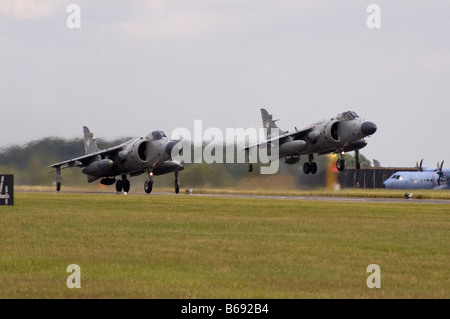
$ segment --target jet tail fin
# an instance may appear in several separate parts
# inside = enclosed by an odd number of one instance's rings
[[[272,115],[268,115],[270,114],[263,108],[261,108],[261,112],[263,128],[264,128],[267,140],[268,139],[269,139],[274,135],[274,131],[279,134],[281,132],[277,125],[274,123],[278,120],[273,120]]]
[[[86,155],[100,151],[100,150],[97,145],[97,144],[93,138],[93,133],[91,133],[89,129],[85,126],[83,126],[84,140],[85,149],[85,153]]]

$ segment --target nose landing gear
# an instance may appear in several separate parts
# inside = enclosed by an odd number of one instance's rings
[[[149,179],[145,182],[144,186],[144,190],[147,194],[151,193],[153,186],[153,174],[151,171],[149,174]]]
[[[344,158],[340,158],[342,159],[338,159],[336,163],[336,167],[338,171],[343,171],[345,168],[345,162]]]
[[[148,194],[150,194],[152,192],[153,184],[153,174],[151,171],[149,174],[149,179],[145,182],[144,187],[144,191]],[[178,194],[180,189],[179,171],[175,171],[175,193]]]

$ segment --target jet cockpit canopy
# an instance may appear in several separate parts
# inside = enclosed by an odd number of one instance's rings
[[[355,112],[351,111],[347,111],[338,115],[337,118],[338,119],[342,121],[348,121],[353,120],[359,118],[359,117]]]
[[[167,137],[165,133],[161,130],[154,130],[154,131],[149,134],[148,134],[146,138],[151,141],[152,140],[159,140]]]

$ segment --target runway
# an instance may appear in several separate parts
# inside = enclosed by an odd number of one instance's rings
[[[344,197],[337,197],[315,196],[284,196],[262,195],[238,195],[234,194],[230,195],[224,194],[187,194],[186,196],[210,197],[231,198],[257,198],[266,199],[287,200],[310,201],[352,202],[369,202],[390,203],[388,202],[397,203],[434,204],[450,204],[450,200],[414,199],[392,198],[378,198]]]
[[[379,203],[400,203],[423,204],[443,204],[450,205],[450,200],[440,199],[416,199],[414,198],[408,199],[404,197],[392,198],[359,197],[337,196],[302,196],[288,195],[284,196],[280,195],[262,195],[240,194],[214,194],[206,193],[198,194],[194,191],[191,193],[181,191],[178,195],[171,191],[155,191],[150,194],[147,194],[142,191],[130,191],[129,195],[150,196],[148,197],[166,195],[177,196],[210,197],[225,198],[258,198],[262,199],[283,200],[312,201],[343,202],[356,202]],[[124,196],[128,195],[127,193],[119,193],[112,191],[86,189],[88,190],[76,189],[77,190],[70,189],[62,190],[59,192],[49,189],[42,189],[38,190],[34,189],[18,189],[14,192],[37,192],[68,194],[84,194],[88,193],[97,194],[115,194]]]

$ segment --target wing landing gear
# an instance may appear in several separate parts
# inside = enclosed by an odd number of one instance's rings
[[[250,151],[248,147],[245,151],[245,153],[247,160],[249,164],[248,165],[248,172],[252,172],[253,170],[253,165],[250,160]]]
[[[360,168],[360,160],[359,151],[357,148],[355,151],[355,167],[358,171]]]
[[[59,192],[61,189],[61,171],[60,166],[56,166],[56,190]]]
[[[175,193],[178,194],[179,192],[180,187],[179,172],[177,171],[175,171]]]

